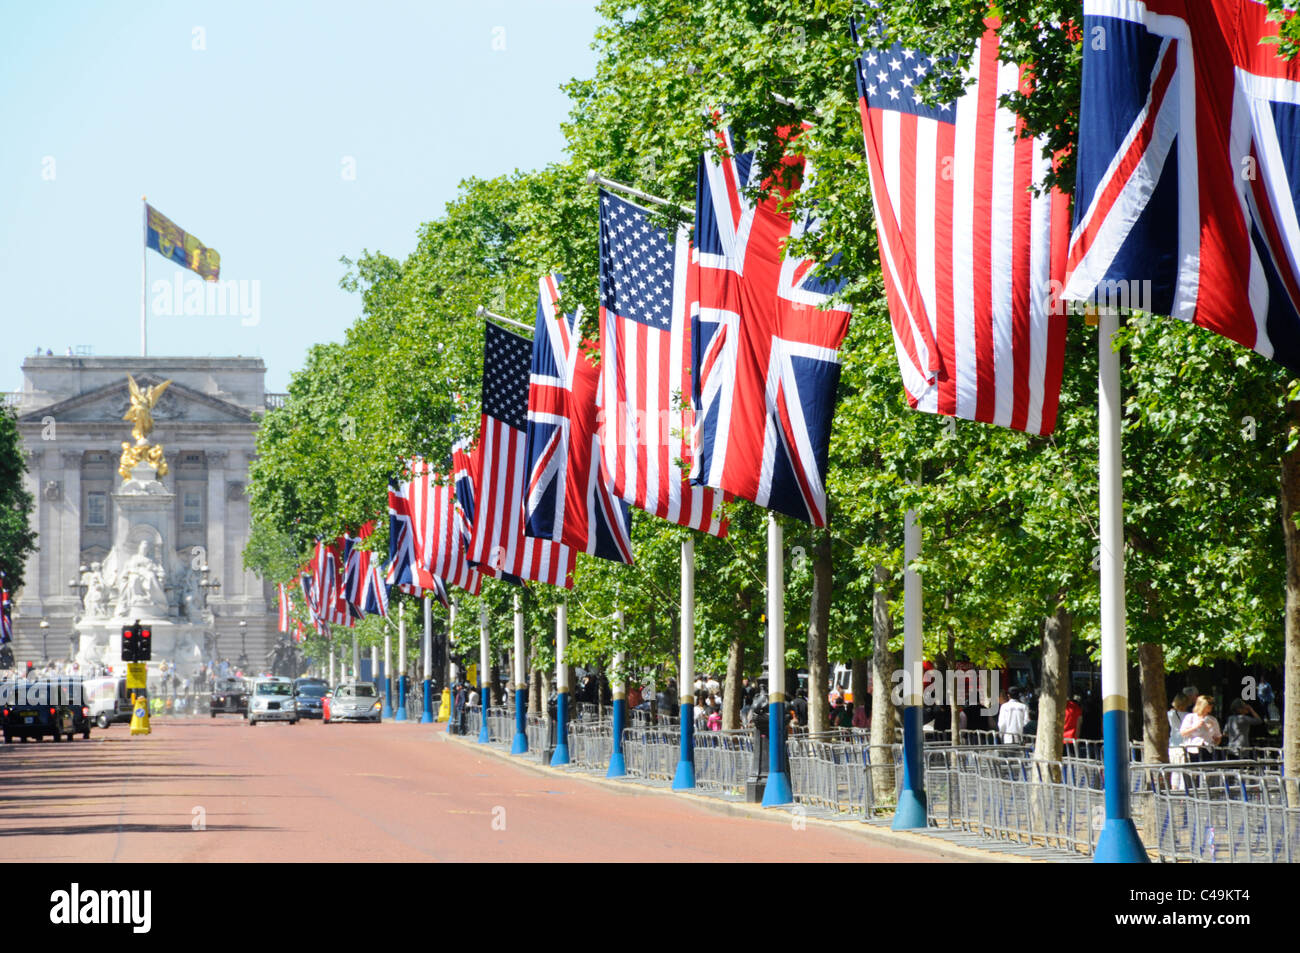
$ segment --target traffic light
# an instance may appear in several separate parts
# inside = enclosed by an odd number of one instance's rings
[[[140,628],[137,623],[139,634],[137,642],[137,661],[147,662],[151,660],[151,628],[147,626]]]
[[[138,643],[135,626],[123,626],[121,636],[121,660],[127,662],[133,662],[138,660]]]

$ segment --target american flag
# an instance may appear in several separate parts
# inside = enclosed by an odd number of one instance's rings
[[[615,495],[604,466],[599,423],[599,372],[586,343],[579,340],[579,316],[566,314],[558,307],[559,276],[549,275],[541,277],[533,348],[528,406],[527,451],[529,477],[525,530],[529,536],[565,544],[590,555],[631,564],[632,560],[628,503]]]
[[[1065,346],[1066,317],[1055,304],[1068,238],[1068,199],[1058,192],[1034,196],[1030,186],[1040,184],[1051,167],[1039,141],[1018,137],[1023,123],[997,100],[1028,82],[1019,66],[1000,62],[997,33],[989,27],[975,49],[967,79],[975,81],[958,100],[926,105],[915,88],[940,62],[922,51],[886,42],[876,24],[867,30],[856,73],[882,266],[898,358],[908,402],[917,409],[1039,434],[1051,433],[1056,422]]]
[[[838,348],[849,327],[848,307],[827,307],[844,282],[824,281],[811,259],[784,255],[784,244],[811,231],[817,223],[807,215],[793,218],[779,209],[790,183],[778,184],[764,201],[755,204],[745,190],[760,186],[760,165],[723,130],[718,137],[726,156],[701,158],[697,191],[698,292],[692,310],[697,421],[692,479],[821,527],[827,523],[825,477],[839,369]],[[809,175],[804,162],[790,158],[785,163],[790,177]]]
[[[531,340],[488,323],[485,328],[485,348],[480,430],[477,452],[479,456],[474,493],[475,502],[469,558],[483,574],[499,577],[504,575],[571,588],[576,555],[572,548],[546,540],[527,537],[524,532],[526,481],[526,434]]]
[[[689,316],[690,249],[685,227],[672,236],[652,221],[649,211],[603,190],[600,194],[600,341],[603,423],[601,433],[606,471],[612,479],[614,493],[631,504],[669,521],[720,536],[726,535],[727,523],[722,514],[723,492],[688,482],[691,463],[690,437],[694,421],[691,400],[691,330]]]
[[[279,608],[278,631],[282,633],[289,633],[292,616],[292,604],[287,586],[281,582],[278,586]]]
[[[318,539],[310,570],[313,577],[312,588],[313,601],[311,609],[320,622],[332,625],[339,624],[349,626],[353,625],[353,618],[342,585],[340,570],[342,562],[339,551],[346,545],[342,537],[334,544]]]
[[[458,587],[473,595],[480,594],[482,576],[470,563],[467,555],[466,542],[455,507],[455,495],[452,485],[435,481],[431,498],[432,519],[428,525],[427,536],[421,543],[429,561],[426,568],[434,578]]]
[[[1083,72],[1074,230],[1069,255],[1066,299],[1138,308],[1194,322],[1300,372],[1300,137],[1297,133],[1297,109],[1300,105],[1300,60],[1285,61],[1263,37],[1277,37],[1278,25],[1268,21],[1268,7],[1248,0],[1087,0],[1084,6]],[[1087,39],[1106,36],[1105,52]]]

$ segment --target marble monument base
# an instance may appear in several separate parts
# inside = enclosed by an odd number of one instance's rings
[[[159,675],[163,663],[180,678],[194,677],[204,660],[203,649],[207,626],[183,621],[141,619],[142,624],[151,627],[152,657],[147,664],[150,677]],[[115,675],[125,675],[127,663],[121,660],[121,631],[123,626],[133,624],[133,619],[114,619],[110,620],[81,621],[76,627],[79,634],[79,647],[76,659],[84,672],[92,663],[107,667]]]

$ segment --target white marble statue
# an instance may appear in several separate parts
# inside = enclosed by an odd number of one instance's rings
[[[165,587],[163,568],[148,555],[149,545],[148,540],[142,540],[136,553],[127,560],[118,575],[116,614],[124,617],[142,610],[154,616],[167,616],[169,607]]]
[[[83,603],[83,617],[88,619],[101,618],[107,618],[110,614],[111,592],[105,581],[100,562],[93,562],[88,571],[82,574],[81,582],[87,588]]]

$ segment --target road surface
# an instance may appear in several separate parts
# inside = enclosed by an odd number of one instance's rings
[[[936,851],[882,843],[813,823],[798,831],[787,813],[766,817],[735,816],[688,799],[537,772],[444,737],[442,726],[386,723],[381,725],[263,724],[250,729],[243,720],[227,716],[214,719],[155,719],[152,735],[131,737],[125,724],[92,732],[91,741],[22,743],[0,746],[0,860],[84,862],[345,861],[833,861],[910,861],[942,859]]]

